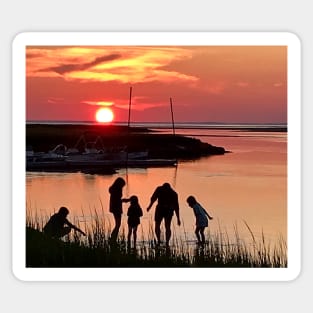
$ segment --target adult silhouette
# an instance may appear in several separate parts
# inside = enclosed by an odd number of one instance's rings
[[[160,245],[161,241],[161,233],[160,226],[164,218],[165,228],[165,232],[166,246],[169,246],[169,242],[171,237],[171,223],[174,212],[175,212],[177,219],[177,223],[179,227],[181,225],[179,210],[178,194],[174,191],[169,183],[165,183],[162,185],[157,187],[153,193],[151,197],[149,207],[148,205],[147,211],[150,210],[155,201],[159,201],[156,206],[154,219],[155,223],[155,232],[157,239],[157,244]]]
[[[69,222],[68,218],[67,220],[67,215],[69,214],[69,210],[65,207],[61,207],[58,212],[52,215],[46,224],[43,229],[44,233],[52,237],[59,238],[60,238],[70,233],[71,229],[75,229],[74,230],[79,232],[85,236],[86,234],[80,229],[76,226]]]
[[[126,200],[122,198],[122,192],[123,188],[126,184],[125,180],[121,177],[118,177],[109,188],[110,197],[109,206],[109,210],[113,215],[115,223],[115,226],[111,233],[110,240],[112,243],[116,242],[120,226],[121,226],[122,208],[122,202],[126,202]]]

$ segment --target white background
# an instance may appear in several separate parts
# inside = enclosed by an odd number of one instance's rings
[[[121,312],[126,311],[152,312],[176,310],[186,312],[200,310],[222,312],[298,312],[302,307],[309,312],[312,307],[310,296],[312,275],[312,211],[308,203],[309,176],[312,172],[312,166],[309,162],[309,131],[312,97],[309,86],[309,76],[313,70],[312,61],[313,52],[311,7],[309,1],[284,1],[278,0],[248,1],[244,0],[232,1],[154,1],[101,1],[55,0],[50,2],[29,0],[21,1],[11,0],[0,4],[1,35],[0,64],[0,84],[1,152],[0,173],[2,173],[1,186],[2,207],[0,211],[1,231],[0,275],[1,293],[1,311],[20,312],[58,312],[69,311],[77,313],[96,310]],[[11,44],[15,35],[26,31],[287,31],[297,34],[302,42],[302,197],[302,272],[296,280],[289,282],[244,282],[160,283],[148,282],[108,283],[98,282],[28,283],[19,281],[12,275],[11,220],[11,140],[12,136],[11,121]]]

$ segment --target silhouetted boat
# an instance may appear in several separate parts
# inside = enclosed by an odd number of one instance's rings
[[[80,153],[78,149],[74,148],[67,149],[63,144],[59,144],[53,149],[46,153],[42,152],[35,153],[31,150],[27,150],[26,156],[26,171],[54,171],[73,172],[78,171],[92,173],[112,174],[116,172],[116,169],[128,167],[151,167],[172,166],[176,166],[176,159],[157,159],[148,157],[148,151],[138,151],[128,152],[127,150],[109,151],[102,149],[98,149],[93,146],[86,148]]]

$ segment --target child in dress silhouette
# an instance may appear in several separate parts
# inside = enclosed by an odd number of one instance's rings
[[[137,230],[138,226],[140,223],[140,218],[143,214],[142,208],[141,208],[139,204],[138,197],[134,195],[128,199],[124,201],[130,202],[130,205],[127,212],[128,220],[127,219],[128,227],[128,244],[130,247],[131,243],[131,237],[133,234],[133,239],[134,247],[136,246],[137,234]]]

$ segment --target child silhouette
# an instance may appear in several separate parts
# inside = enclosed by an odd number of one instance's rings
[[[186,201],[191,208],[193,208],[193,211],[196,218],[196,227],[195,232],[198,242],[198,244],[204,244],[205,242],[205,238],[204,231],[207,226],[208,228],[208,217],[211,221],[213,218],[207,212],[197,201],[194,196],[189,196]]]
[[[139,204],[138,197],[134,195],[128,199],[124,201],[130,202],[130,205],[127,212],[128,220],[127,219],[128,229],[128,244],[130,247],[131,243],[131,237],[133,234],[133,239],[134,247],[136,246],[137,234],[137,228],[140,223],[140,218],[143,214],[143,213],[142,209]]]

